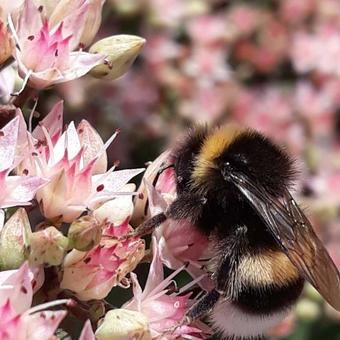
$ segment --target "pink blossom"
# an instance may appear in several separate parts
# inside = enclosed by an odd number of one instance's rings
[[[296,111],[304,117],[310,125],[312,136],[327,136],[332,129],[334,118],[334,112],[336,111],[338,104],[338,94],[328,87],[324,86],[322,88],[318,89],[312,85],[312,83],[304,81],[306,82],[298,82],[294,94],[294,106],[296,107]]]
[[[159,65],[168,62],[168,61],[179,57],[180,53],[180,46],[175,42],[169,39],[163,35],[154,35],[147,39],[147,42],[143,55],[145,55],[147,59],[147,62],[153,65]]]
[[[72,52],[72,50],[79,41],[76,34],[80,31],[78,25],[84,24],[85,16],[88,4],[83,1],[78,1],[79,7],[75,8],[71,15],[59,22],[54,22],[52,26],[48,19],[43,17],[39,10],[34,5],[31,0],[25,0],[24,7],[20,14],[18,21],[17,33],[19,48],[16,52],[16,57],[19,68],[19,73],[23,78],[28,79],[31,86],[37,88],[44,88],[50,85],[71,80],[80,77],[88,72],[95,66],[103,62],[104,56],[91,54],[83,51]],[[44,55],[43,59],[40,58]]]
[[[1,101],[5,102],[9,101],[11,97],[10,96],[13,92],[15,84],[16,71],[15,71],[13,67],[7,67],[0,72],[0,97]]]
[[[148,319],[152,337],[156,338],[163,335],[163,339],[172,339],[175,337],[179,337],[191,339],[203,339],[208,329],[203,323],[199,322],[189,325],[180,326],[173,331],[171,335],[165,334],[168,330],[177,325],[184,317],[187,309],[193,301],[189,299],[191,294],[179,295],[175,293],[171,294],[167,294],[173,278],[184,268],[181,268],[170,275],[165,280],[164,277],[162,263],[159,254],[156,239],[153,237],[153,259],[150,268],[146,284],[143,291],[142,290],[135,274],[131,272],[131,277],[133,284],[133,291],[134,297],[122,307],[123,308],[140,312],[145,315]]]
[[[6,20],[8,15],[12,13],[14,11],[21,6],[24,1],[25,0],[2,0],[0,6],[0,18],[3,18],[1,19]]]
[[[72,41],[71,47],[75,48],[79,46],[84,47],[88,46],[92,41],[99,29],[101,22],[101,16],[102,8],[106,0],[75,0],[71,1],[67,0],[60,0],[62,1],[57,1],[51,12],[47,15],[52,26],[56,26],[61,22],[65,22],[66,29],[68,34],[72,34]],[[35,0],[36,6],[38,2],[42,2],[43,7],[49,6],[49,0],[46,5],[46,0]],[[71,16],[79,16],[76,20]]]
[[[293,331],[295,325],[296,317],[292,311],[287,317],[274,327],[268,332],[270,336],[277,337],[286,337],[290,335]]]
[[[340,34],[337,27],[330,25],[325,25],[320,27],[318,31],[313,34],[302,32],[295,33],[291,52],[291,56],[295,69],[300,73],[306,73],[314,70],[327,75],[340,75],[340,67],[338,61],[340,57],[340,47],[339,43],[340,39]]]
[[[239,93],[234,102],[233,109],[235,120],[241,123],[245,123],[251,127],[270,135],[273,131],[273,127],[275,127],[275,135],[278,133],[282,134],[286,133],[283,127],[287,127],[293,118],[293,113],[288,94],[283,91],[278,87],[274,86],[269,86],[264,88],[260,88],[248,91],[244,90]]]
[[[208,82],[204,84],[192,84],[191,92],[189,96],[183,98],[179,108],[179,113],[183,116],[188,118],[191,120],[195,120],[201,123],[209,123],[217,121],[225,111],[226,106],[231,99],[227,93],[232,89],[226,84],[217,85],[213,86]]]
[[[9,175],[10,171],[17,165],[15,158],[19,129],[19,117],[16,117],[0,130],[0,185],[2,189],[0,196],[0,208],[4,208],[21,205],[28,205],[30,200],[32,200],[37,190],[41,188],[47,181],[37,176],[17,176]]]
[[[9,299],[11,305],[17,313],[22,313],[27,310],[31,306],[33,295],[42,285],[44,281],[44,272],[41,267],[29,268],[28,264],[24,263],[19,269],[15,270],[9,270],[0,272],[0,305],[4,305]]]
[[[103,154],[117,133],[113,135],[105,145],[97,133],[88,122],[83,121],[76,130],[74,123],[70,123],[66,131],[62,133],[61,127],[62,123],[62,108],[60,102],[41,123],[40,127],[35,130],[29,138],[30,142],[30,154],[20,166],[20,172],[44,176],[50,180],[49,184],[37,191],[37,197],[42,213],[46,218],[66,222],[71,222],[78,217],[87,208],[94,209],[109,200],[124,193],[120,192],[124,185],[133,177],[140,173],[143,169],[113,171],[114,167],[106,172],[107,158]]]
[[[315,9],[315,0],[307,0],[301,1],[289,0],[285,0],[280,2],[280,14],[285,21],[291,24],[295,24],[300,23],[304,20],[311,14],[312,14],[314,9]]]
[[[154,23],[161,25],[168,26],[172,27],[183,17],[185,8],[183,2],[180,0],[149,0],[150,4],[151,14],[151,18]]]
[[[210,84],[215,82],[219,82],[226,81],[230,79],[230,73],[228,65],[226,61],[227,50],[223,47],[213,47],[207,48],[203,46],[193,49],[191,57],[183,64],[183,69],[186,74],[191,77],[196,79],[198,83],[206,83]]]
[[[45,311],[47,310],[40,311],[35,307],[26,311],[26,312],[21,315],[15,312],[8,300],[4,305],[0,307],[0,314],[1,318],[0,325],[0,339],[13,340],[20,339],[27,340],[54,339],[54,334],[59,324],[66,315],[66,311]],[[38,308],[44,309],[45,307],[49,308],[49,304],[41,305]],[[63,304],[68,300],[64,300]]]
[[[102,239],[99,245],[88,252],[81,252],[73,249],[65,258],[63,266],[63,277],[61,283],[61,288],[72,290],[80,300],[102,299],[106,297],[112,288],[122,282],[127,274],[132,271],[144,256],[144,241],[138,238],[131,237],[119,242],[117,238],[131,231],[131,227],[127,221],[117,226],[110,224],[104,229]]]
[[[259,9],[254,6],[243,4],[241,5],[233,6],[228,12],[226,21],[230,23],[231,28],[234,32],[235,37],[251,34],[258,26],[261,21],[261,18],[263,14]]]
[[[158,254],[161,260],[168,268],[177,269],[186,264],[186,269],[195,279],[206,273],[201,269],[204,264],[203,259],[209,258],[210,255],[208,247],[209,241],[207,237],[202,234],[192,225],[187,220],[179,221],[167,220],[152,233],[158,245]],[[143,193],[142,199],[137,200],[133,219],[137,224],[152,216],[165,211],[176,198],[176,182],[174,174],[174,169],[171,167],[163,171],[158,177],[154,187],[152,184],[160,168],[165,167],[171,163],[171,150],[167,150],[154,160],[147,169],[142,184],[137,192]],[[198,282],[202,287],[208,289],[211,287],[211,281],[206,277]],[[148,202],[148,208],[145,212],[146,202]],[[183,233],[187,236],[185,238],[181,237]]]
[[[44,309],[57,305],[63,304],[68,302],[68,300],[59,300],[30,308],[32,303],[33,293],[39,289],[43,282],[43,269],[39,268],[30,269],[26,262],[17,270],[4,271],[0,273],[0,339],[14,340],[18,339],[29,340],[50,339],[53,335],[60,322],[64,317],[67,312],[61,311],[49,311]]]
[[[188,24],[188,32],[190,36],[193,40],[195,44],[200,45],[204,45],[207,49],[207,45],[214,44],[225,41],[228,36],[229,32],[227,30],[227,23],[226,19],[222,16],[214,15],[203,15],[191,19]]]
[[[177,269],[186,264],[185,270],[189,272],[195,279],[205,274],[202,268],[205,260],[211,256],[209,249],[209,241],[207,237],[199,232],[195,227],[186,220],[178,221],[169,220],[165,222],[155,230],[153,234],[158,244],[158,250],[161,261],[168,267],[172,269]],[[175,186],[174,179],[174,170],[169,168],[160,176],[160,180],[158,184],[155,188],[145,180],[145,184],[149,203],[150,214],[153,216],[161,211],[165,211],[176,197],[170,194]],[[212,283],[207,276],[198,283],[207,290],[212,287]],[[173,187],[167,192],[163,189],[167,189],[167,183],[173,183]],[[185,234],[185,239],[181,236]],[[161,186],[164,182],[165,186]]]

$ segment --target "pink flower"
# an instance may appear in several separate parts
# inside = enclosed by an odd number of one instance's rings
[[[6,340],[15,340],[20,339],[25,340],[54,339],[54,334],[59,324],[65,316],[67,312],[65,311],[49,311],[43,309],[50,307],[52,304],[45,304],[28,309],[25,313],[21,314],[16,313],[8,300],[4,305],[0,307],[0,338]],[[57,300],[54,305],[67,302],[67,300]]]
[[[263,14],[261,10],[255,6],[247,5],[243,4],[241,5],[237,5],[233,7],[228,11],[227,16],[227,22],[230,22],[231,27],[230,28],[231,31],[234,31],[235,38],[240,36],[247,35],[253,33],[261,22],[262,16]]]
[[[285,0],[280,3],[280,14],[284,20],[290,24],[295,24],[303,22],[313,11],[315,6],[315,0],[307,0],[301,1],[289,0]]]
[[[8,301],[10,301],[12,307],[16,312],[20,314],[29,309],[32,303],[33,293],[37,291],[42,285],[44,280],[44,273],[43,269],[39,267],[33,268],[29,268],[28,264],[24,263],[19,269],[15,270],[9,270],[0,272],[0,305],[4,305]]]
[[[135,268],[144,255],[144,241],[138,238],[132,237],[122,241],[116,239],[132,230],[127,221],[117,226],[110,224],[104,229],[102,239],[99,245],[88,252],[81,252],[73,249],[65,258],[63,266],[63,277],[61,283],[61,288],[70,290],[76,293],[77,297],[82,300],[101,299],[105,298],[113,287],[119,284],[124,285],[125,276]]]
[[[19,68],[19,73],[23,78],[28,79],[31,86],[39,89],[47,87],[53,84],[72,80],[82,76],[91,70],[94,66],[98,65],[104,60],[104,56],[91,54],[83,51],[71,52],[79,41],[77,34],[82,31],[78,26],[84,24],[85,17],[88,4],[83,1],[77,1],[78,7],[74,8],[72,12],[60,22],[54,22],[52,26],[48,19],[43,17],[39,10],[34,5],[31,0],[25,0],[24,7],[20,14],[18,21],[17,33],[19,48],[16,52],[16,57]],[[43,54],[44,58],[40,58]]]
[[[205,259],[210,258],[209,246],[209,242],[208,238],[198,231],[197,228],[185,220],[179,221],[170,220],[165,222],[155,230],[153,234],[158,244],[158,250],[161,261],[168,267],[172,269],[177,269],[186,264],[185,270],[196,279],[204,274],[205,278],[199,281],[200,285],[207,290],[212,287],[212,283],[205,273],[202,268],[205,263]],[[161,190],[162,186],[159,185],[155,188],[145,180],[146,189],[148,194],[150,214],[153,216],[158,213],[166,210],[173,200],[174,196],[171,201],[169,194]],[[167,177],[173,178],[174,169],[167,169],[160,177],[160,183],[169,182],[172,180],[164,179]],[[185,239],[181,236],[185,234]]]
[[[0,6],[0,17],[4,19],[5,21],[7,18],[8,14],[10,14],[15,10],[21,6],[24,1],[25,0],[2,0]]]
[[[175,269],[186,266],[185,270],[189,272],[192,277],[198,278],[206,273],[201,269],[204,264],[203,259],[209,258],[209,240],[187,221],[179,221],[167,220],[152,233],[158,243],[158,253],[161,260],[168,268]],[[136,200],[135,209],[133,217],[134,223],[138,224],[155,215],[166,210],[176,197],[176,183],[174,173],[174,169],[171,167],[163,171],[159,176],[154,187],[152,184],[160,168],[171,164],[171,150],[167,150],[154,160],[148,167],[144,176],[143,182],[138,190],[138,192],[143,194],[141,199]],[[206,277],[197,282],[203,287],[208,290],[212,286],[209,278]],[[183,233],[187,236],[185,238],[181,237]]]
[[[216,82],[221,82],[226,81],[230,79],[230,74],[229,67],[226,61],[227,52],[225,48],[217,46],[208,48],[205,46],[199,47],[192,50],[192,56],[184,63],[183,68],[184,71],[187,75],[196,79],[198,83],[210,85]]]
[[[42,213],[46,218],[58,221],[71,222],[79,216],[82,212],[88,208],[92,210],[109,200],[123,194],[131,195],[131,193],[121,193],[120,191],[129,180],[144,170],[141,169],[113,171],[114,167],[106,171],[107,166],[106,149],[118,133],[116,133],[104,144],[97,133],[88,122],[82,121],[77,131],[73,122],[70,123],[66,131],[62,134],[62,107],[59,102],[30,137],[30,154],[20,166],[20,172],[34,174],[47,177],[51,181],[43,188],[37,192],[37,197]]]
[[[43,270],[38,268],[30,269],[26,262],[17,270],[4,271],[0,273],[0,339],[13,340],[19,339],[28,340],[51,339],[57,327],[66,314],[64,311],[49,311],[44,309],[58,305],[67,303],[69,300],[59,300],[30,308],[32,303],[33,293],[39,289],[43,282]]]
[[[184,11],[184,4],[179,0],[150,0],[151,18],[154,23],[161,25],[173,27],[183,17]]]
[[[0,97],[1,101],[6,102],[8,102],[10,99],[14,89],[15,83],[16,72],[13,67],[7,67],[1,71],[0,74]]]
[[[333,127],[334,121],[334,112],[337,110],[339,98],[337,93],[335,92],[326,84],[319,89],[313,86],[311,82],[298,82],[294,94],[294,104],[296,107],[297,112],[303,116],[309,123],[313,136],[328,136]]]
[[[227,24],[225,19],[223,16],[213,15],[203,15],[191,19],[188,24],[188,32],[190,36],[193,40],[195,44],[204,45],[207,49],[207,45],[214,44],[217,42],[224,42],[228,37]]]
[[[52,26],[56,26],[61,22],[65,22],[67,27],[67,32],[73,34],[73,39],[72,48],[79,47],[85,47],[90,44],[98,31],[101,23],[101,16],[102,8],[106,0],[75,0],[71,1],[67,0],[56,1],[55,7],[52,8],[51,12],[47,15]],[[49,1],[43,0],[34,0],[36,6],[40,3],[45,7],[49,5]],[[71,16],[77,16],[79,13],[79,17],[75,21]]]
[[[181,296],[175,293],[171,294],[167,294],[173,278],[184,268],[182,267],[164,279],[163,269],[161,260],[158,251],[157,243],[155,238],[153,238],[152,246],[153,252],[153,259],[150,268],[146,284],[143,291],[142,290],[135,274],[131,272],[131,277],[133,284],[133,291],[134,297],[122,307],[123,308],[140,312],[145,315],[148,319],[152,337],[156,338],[163,335],[162,339],[172,339],[176,337],[195,339],[203,339],[208,331],[207,326],[200,322],[195,323],[191,325],[186,325],[179,327],[170,335],[165,334],[169,329],[177,325],[184,317],[187,309],[193,301],[190,298],[190,294],[182,295]],[[186,289],[184,286],[180,293]]]
[[[190,87],[192,92],[187,98],[183,98],[179,110],[181,115],[190,119],[199,121],[201,123],[209,123],[217,121],[225,111],[226,106],[230,99],[226,94],[230,88],[225,82],[219,85],[213,85],[209,79],[205,83],[204,79],[202,83],[194,84]]]
[[[340,44],[339,46],[340,36],[339,30],[336,26],[328,25],[323,25],[316,33],[312,34],[304,32],[298,32],[294,37],[291,53],[291,57],[295,68],[299,73],[304,73],[316,70],[317,71],[322,74],[329,75],[340,75],[340,67],[338,61],[340,57]]]
[[[0,130],[0,185],[2,189],[0,195],[0,208],[4,208],[21,205],[26,205],[30,204],[29,201],[33,199],[36,191],[46,184],[46,180],[39,177],[23,175],[24,176],[14,176],[9,174],[13,168],[17,165],[15,157],[19,130],[19,117],[16,117]]]

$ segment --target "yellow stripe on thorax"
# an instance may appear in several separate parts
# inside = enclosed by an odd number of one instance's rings
[[[242,131],[236,124],[230,124],[225,126],[218,128],[207,136],[195,161],[194,170],[192,174],[192,178],[193,184],[197,186],[204,182],[205,176],[207,176],[210,168],[217,168],[213,161],[220,156],[223,152],[230,144]]]

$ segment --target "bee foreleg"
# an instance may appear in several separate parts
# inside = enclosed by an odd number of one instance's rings
[[[219,299],[221,295],[220,294],[217,290],[213,289],[205,294],[202,298],[197,301],[187,312],[185,316],[185,319],[187,323],[189,323],[202,317],[206,316],[212,310]]]
[[[159,213],[146,221],[140,225],[135,229],[131,232],[119,238],[123,240],[129,237],[141,237],[150,234],[167,219],[167,216],[163,213]]]

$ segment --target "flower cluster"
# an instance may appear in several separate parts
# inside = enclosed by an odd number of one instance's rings
[[[229,122],[252,127],[285,145],[294,157],[302,160],[295,195],[307,206],[316,230],[325,243],[335,263],[340,266],[339,242],[340,142],[340,4],[334,0],[282,0],[230,2],[222,0],[52,0],[2,0],[0,4],[0,105],[0,243],[0,339],[53,339],[70,336],[85,340],[126,339],[206,339],[213,331],[203,322],[184,323],[187,310],[197,301],[196,288],[207,292],[214,286],[205,266],[212,256],[208,238],[188,222],[167,220],[152,233],[151,241],[132,235],[133,228],[152,216],[165,211],[176,198],[175,178],[169,150],[158,156],[164,138],[171,142],[189,123],[202,122],[209,124]],[[296,310],[268,334],[280,338],[292,332],[298,319],[316,320],[323,314],[338,322],[340,316],[327,305],[323,307],[314,291],[308,287]],[[122,32],[132,32],[143,35],[148,41],[136,66],[127,73],[147,40],[136,35],[122,34],[106,36],[113,29]],[[144,162],[156,158],[148,165],[138,189],[134,183],[144,171]],[[132,169],[120,170],[118,159]],[[74,328],[82,329],[81,334],[74,334]]]
[[[5,67],[14,60],[14,67],[23,81],[22,90],[26,87],[37,89],[43,89],[52,85],[70,81],[80,77],[93,70],[94,75],[99,76],[96,67],[105,70],[105,74],[111,74],[111,80],[125,73],[136,57],[144,43],[144,39],[136,36],[125,35],[118,39],[114,36],[97,42],[92,52],[87,52],[83,50],[91,44],[101,24],[101,13],[105,0],[89,0],[59,1],[53,5],[48,1],[19,0],[11,1],[6,0],[1,3],[0,10],[0,66]],[[13,73],[6,72],[7,77],[3,77],[1,87],[1,97],[5,97],[13,92]]]

